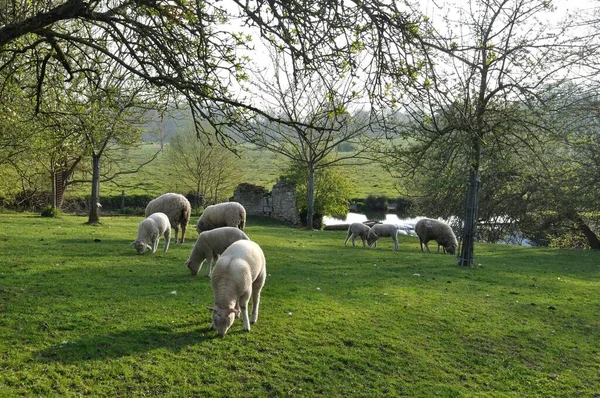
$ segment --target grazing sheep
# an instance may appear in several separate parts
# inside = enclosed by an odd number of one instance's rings
[[[346,246],[349,239],[351,238],[352,242],[352,246],[355,247],[355,238],[360,237],[362,241],[363,247],[366,247],[366,242],[367,238],[370,228],[369,226],[362,223],[352,223],[348,229],[346,238],[344,244]]]
[[[145,212],[146,217],[155,212],[161,212],[167,215],[171,224],[175,231],[175,243],[181,243],[185,242],[185,238],[186,228],[190,218],[191,212],[191,206],[188,200],[182,195],[174,193],[166,193],[150,201],[146,207]],[[178,234],[180,225],[182,231],[180,240],[178,242]]]
[[[226,226],[235,227],[244,230],[246,219],[246,210],[239,202],[225,202],[220,204],[210,205],[204,210],[197,223],[196,229],[198,233]]]
[[[192,275],[197,275],[201,269],[205,260],[208,260],[206,275],[210,275],[211,271],[211,266],[225,250],[229,246],[234,242],[240,240],[249,240],[248,236],[238,228],[232,227],[220,227],[218,228],[200,233],[190,255],[185,264],[190,270]]]
[[[429,240],[435,240],[438,244],[438,253],[440,244],[444,249],[444,253],[454,254],[458,245],[456,237],[451,227],[442,221],[431,219],[420,219],[415,226],[415,231],[419,237],[421,250],[423,253],[423,243],[429,253],[430,251],[428,244]]]
[[[380,237],[391,237],[394,242],[394,250],[398,250],[399,246],[397,235],[398,235],[399,227],[393,224],[377,224],[372,226],[368,233],[367,240],[369,247],[377,247],[377,242]]]
[[[220,336],[224,336],[233,323],[235,318],[241,314],[244,330],[250,331],[250,324],[257,321],[259,308],[260,294],[266,278],[266,263],[263,251],[258,244],[249,240],[240,240],[233,243],[224,251],[215,264],[211,278],[211,282],[214,298],[213,307],[206,307],[213,312],[211,328],[216,330]],[[247,306],[251,295],[252,297],[252,314],[249,320]]]
[[[143,254],[146,249],[148,249],[155,253],[157,249],[160,237],[160,235],[164,234],[165,241],[164,248],[165,253],[168,249],[170,240],[171,226],[168,217],[163,213],[157,212],[150,215],[139,223],[138,230],[138,234],[136,239],[132,244],[135,248],[138,254]]]

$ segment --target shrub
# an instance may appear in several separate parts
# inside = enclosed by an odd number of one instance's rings
[[[395,213],[400,217],[411,217],[417,215],[415,214],[416,208],[415,203],[412,199],[408,198],[398,197],[396,200],[396,208]]]
[[[47,205],[41,212],[41,217],[46,217],[51,218],[58,217],[60,213],[59,209],[53,207],[49,205]]]
[[[381,196],[369,195],[365,200],[364,204],[363,209],[366,212],[370,211],[387,212],[388,208],[388,198],[385,196]]]

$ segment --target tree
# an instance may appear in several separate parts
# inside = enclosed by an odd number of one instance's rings
[[[350,185],[348,181],[339,171],[334,168],[321,168],[316,171],[313,181],[314,183],[314,215],[310,220],[310,228],[316,227],[320,228],[321,224],[321,220],[324,215],[330,216],[336,218],[343,219],[347,216],[350,193]],[[305,164],[291,161],[281,178],[291,181],[295,184],[298,199],[297,204],[300,215],[308,213],[307,193],[309,188],[309,179]]]
[[[142,80],[171,100],[187,102],[192,111],[197,131],[207,133],[203,126],[209,125],[221,143],[227,143],[227,127],[238,122],[241,113],[250,112],[273,118],[248,98],[239,95],[239,88],[248,78],[248,58],[243,51],[252,50],[252,38],[226,25],[232,18],[253,29],[273,46],[283,49],[291,58],[295,72],[304,69],[321,70],[321,64],[338,70],[365,71],[369,81],[368,96],[375,95],[381,88],[381,74],[387,73],[412,79],[409,51],[418,30],[399,2],[378,0],[364,1],[323,1],[250,2],[239,0],[227,4],[217,1],[116,0],[108,2],[97,0],[40,0],[21,2],[1,1],[0,6],[0,72],[2,79],[17,79],[25,75],[35,76],[36,85],[26,87],[35,101],[36,110],[41,106],[47,77],[59,71],[67,76],[67,81],[78,75],[84,75],[89,80],[99,80],[104,73],[91,55],[86,66],[79,63],[88,53],[98,52],[127,70],[136,79]],[[368,62],[359,65],[356,60],[359,52],[369,53]]]
[[[208,205],[222,202],[230,197],[240,176],[239,162],[234,153],[223,147],[208,144],[208,140],[202,137],[197,138],[191,129],[185,129],[177,132],[171,139],[167,148],[168,169],[167,173],[169,180],[164,182],[169,186],[173,186],[176,180],[176,189],[184,189],[188,192],[193,192],[198,197],[202,197],[204,204]]]
[[[435,24],[436,20],[424,18],[422,26],[422,43],[430,55],[416,84],[408,91],[387,98],[391,104],[403,95],[406,110],[412,119],[411,128],[404,131],[402,136],[410,138],[397,148],[395,160],[414,171],[416,167],[431,166],[424,162],[430,151],[441,153],[440,163],[447,169],[459,170],[459,175],[468,175],[468,185],[464,207],[463,228],[459,261],[460,265],[472,265],[478,215],[478,196],[482,170],[484,153],[493,153],[498,157],[512,151],[516,143],[534,153],[542,140],[538,133],[544,130],[543,118],[545,107],[540,95],[554,83],[566,79],[582,57],[587,55],[586,42],[573,35],[569,21],[556,27],[544,22],[536,23],[544,13],[553,11],[550,2],[543,0],[484,0],[469,2],[467,7],[445,12],[446,30],[440,30]],[[537,112],[523,111],[532,109]]]
[[[294,74],[288,58],[280,52],[273,51],[272,58],[273,76],[256,76],[254,90],[271,118],[257,117],[244,125],[240,125],[236,130],[244,139],[260,147],[282,155],[287,158],[307,174],[306,197],[306,227],[312,230],[312,221],[315,207],[315,176],[318,171],[341,163],[363,158],[369,149],[377,140],[377,133],[370,131],[370,113],[359,108],[358,84],[351,76],[341,76],[336,78],[322,70]],[[343,151],[339,148],[344,144],[352,144],[354,151]]]

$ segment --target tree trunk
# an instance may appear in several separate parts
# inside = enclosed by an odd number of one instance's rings
[[[473,170],[471,173],[470,182],[465,203],[465,207],[464,224],[462,233],[460,253],[458,260],[458,265],[465,266],[472,266],[474,261],[474,243],[476,231],[478,208],[478,196],[479,182],[477,170]]]
[[[311,167],[309,167],[309,178],[307,190],[307,206],[306,225],[306,229],[311,230],[313,229],[313,223],[314,201],[314,197],[315,175],[315,170]]]
[[[584,235],[588,241],[589,246],[593,250],[600,250],[600,240],[597,236],[586,223],[583,219],[574,209],[570,209],[566,211],[566,215],[570,220],[574,222],[576,226]]]
[[[99,223],[99,205],[98,207],[99,199],[100,177],[100,155],[92,154],[92,189],[91,193],[89,207],[90,205],[89,213],[88,224],[95,224]]]

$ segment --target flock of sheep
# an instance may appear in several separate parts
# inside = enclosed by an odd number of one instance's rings
[[[206,275],[210,275],[214,301],[208,309],[212,311],[212,320],[211,329],[216,329],[220,336],[224,336],[236,318],[241,317],[244,330],[250,331],[250,324],[257,322],[260,299],[260,293],[266,280],[266,262],[262,249],[243,232],[246,221],[246,210],[239,202],[226,202],[206,207],[196,225],[199,235],[185,264],[194,276],[200,272],[203,263],[207,262]],[[174,193],[166,193],[149,202],[145,210],[145,219],[139,223],[137,239],[132,243],[139,255],[149,250],[154,254],[158,247],[160,236],[164,236],[164,252],[168,250],[172,227],[175,232],[175,243],[185,243],[185,233],[191,214],[190,202],[182,195]],[[428,242],[433,240],[443,247],[445,253],[454,254],[457,244],[456,238],[451,228],[440,220],[422,219],[414,226],[423,252],[423,243],[429,252]],[[364,246],[375,247],[380,237],[391,237],[394,242],[394,250],[398,250],[398,226],[390,224],[377,224],[370,227],[362,223],[354,223],[349,226],[344,244],[351,238],[354,247],[356,238],[360,237]],[[247,306],[252,296],[252,312],[249,318]]]
[[[428,241],[436,241],[438,244],[438,253],[441,245],[444,253],[454,254],[458,243],[455,235],[451,227],[442,221],[424,218],[418,221],[415,226],[415,231],[419,239],[422,253],[424,244],[428,252],[430,252]],[[369,247],[377,247],[377,241],[382,237],[391,237],[394,243],[394,250],[398,250],[399,246],[398,239],[399,227],[392,224],[376,224],[371,227],[363,223],[354,223],[349,226],[344,244],[346,246],[349,239],[351,239],[353,248],[355,245],[355,239],[360,236],[364,248],[368,244]]]
[[[220,336],[225,335],[237,316],[242,318],[244,330],[250,331],[250,324],[257,321],[261,291],[266,279],[266,263],[263,251],[257,243],[251,241],[243,231],[246,220],[246,212],[243,206],[236,202],[227,202],[206,207],[198,222],[196,228],[199,234],[191,253],[185,264],[194,276],[198,274],[204,262],[208,262],[206,274],[211,276],[211,283],[214,299],[213,306],[207,308],[212,311],[212,320],[211,329],[216,329]],[[174,193],[167,193],[149,202],[145,211],[145,219],[141,221],[138,227],[138,235],[133,244],[138,254],[143,254],[146,249],[156,252],[160,236],[165,235],[164,251],[168,250],[171,228],[175,229],[175,243],[185,243],[185,234],[191,213],[190,202],[182,195]],[[249,318],[247,307],[250,297],[252,297],[252,312]],[[178,238],[179,228],[182,236]]]

